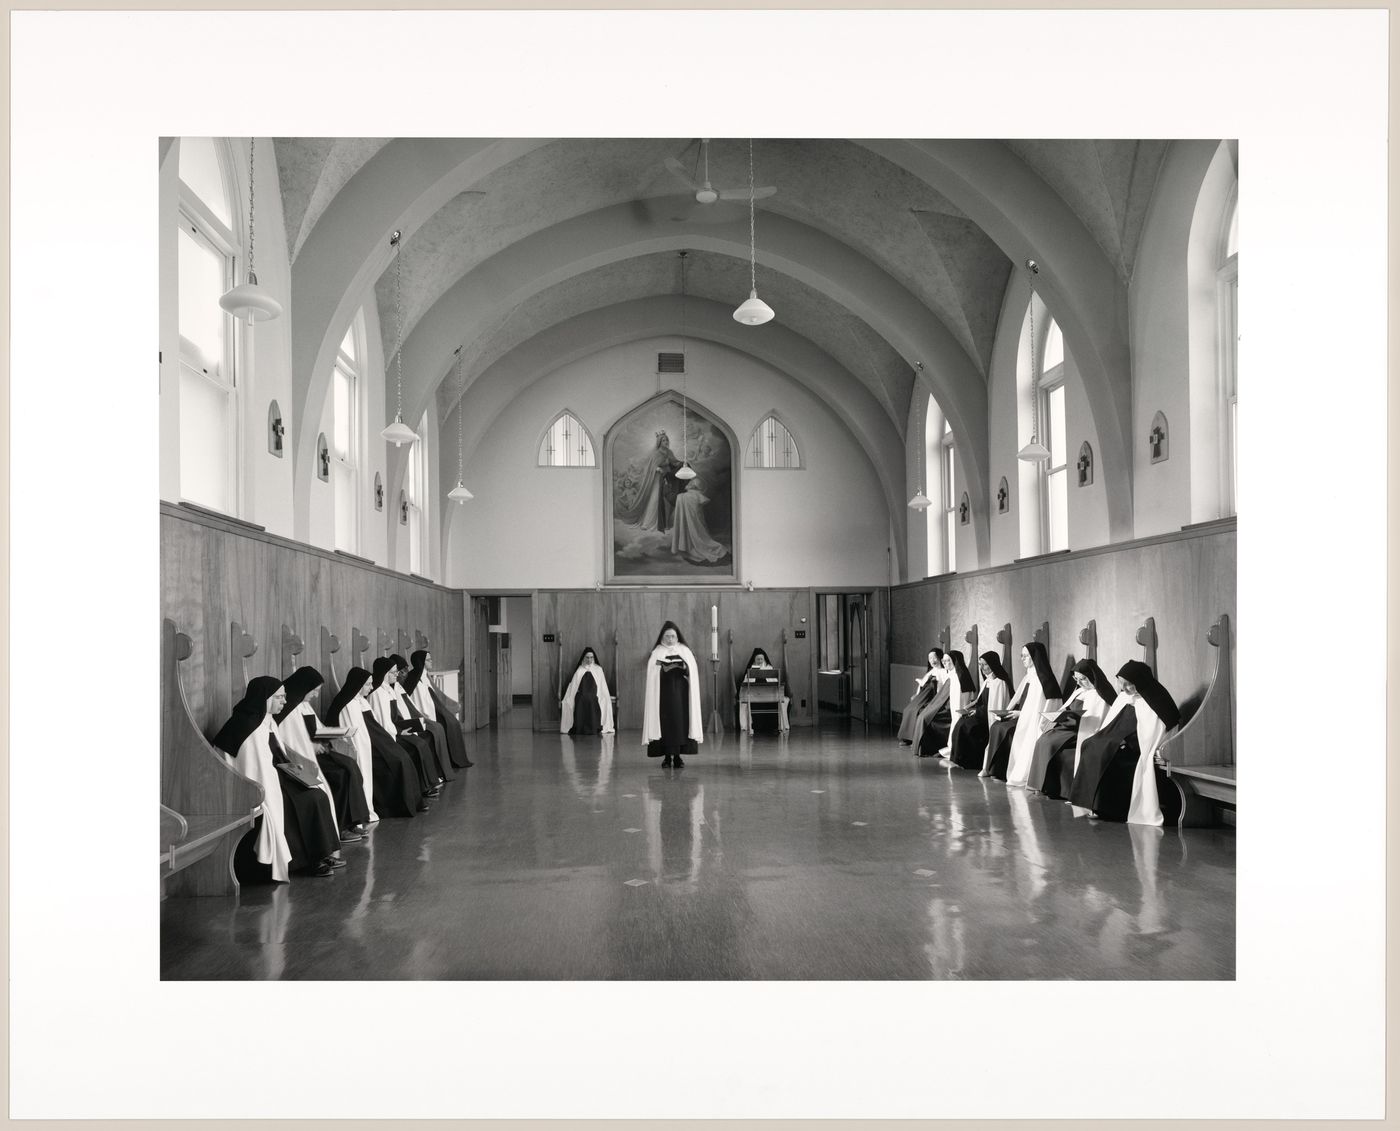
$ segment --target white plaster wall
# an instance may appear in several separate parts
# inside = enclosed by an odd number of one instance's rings
[[[559,409],[568,407],[585,423],[600,448],[611,423],[663,388],[680,388],[679,374],[659,378],[654,369],[657,351],[675,348],[674,337],[614,347],[565,366],[524,390],[491,426],[484,441],[466,459],[464,477],[476,500],[450,512],[447,585],[467,588],[590,587],[603,576],[603,489],[601,469],[538,469],[536,459],[540,434]],[[687,342],[690,394],[731,426],[742,449],[754,425],[775,408],[797,434],[805,471],[739,471],[739,576],[759,586],[884,585],[888,577],[890,516],[874,470],[849,432],[828,407],[791,379],[719,344]]]
[[[905,500],[912,498],[916,489],[921,486],[924,475],[921,463],[928,394],[921,382],[915,382],[907,416],[905,439]],[[906,530],[906,557],[909,580],[929,577],[928,528],[928,512],[908,510]]]
[[[1020,527],[1022,504],[1020,481],[1020,463],[1015,456],[1021,444],[1017,394],[1017,371],[1026,305],[1031,294],[1023,272],[1012,272],[1003,304],[991,356],[988,399],[989,505],[991,565],[1007,564],[1022,556]],[[997,513],[996,493],[1002,476],[1008,481],[1008,513]],[[1025,431],[1029,439],[1028,422]]]
[[[1134,533],[1139,537],[1175,530],[1191,522],[1191,466],[1188,244],[1191,220],[1205,167],[1216,144],[1207,142],[1175,142],[1162,165],[1144,228],[1129,294],[1130,341],[1132,346]],[[1151,464],[1148,437],[1152,419],[1159,409],[1168,417],[1171,457],[1163,463]]]
[[[158,312],[159,334],[159,498],[172,502],[179,501],[180,412],[179,407],[178,252],[177,233],[179,140],[175,138],[160,165],[158,184],[159,233],[158,238],[159,301]]]
[[[1066,349],[1066,424],[1069,468],[1068,493],[1068,536],[1070,550],[1078,550],[1106,544],[1111,540],[1110,535],[1106,488],[1102,470],[1099,465],[1102,448],[1081,374],[1071,354]],[[1077,463],[1081,446],[1086,441],[1091,445],[1094,462],[1094,481],[1083,487],[1079,486]]]

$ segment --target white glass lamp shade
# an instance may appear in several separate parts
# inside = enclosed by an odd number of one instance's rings
[[[381,431],[381,437],[387,441],[394,443],[396,447],[406,443],[410,444],[416,442],[418,436],[412,429],[403,422],[401,415],[397,415],[394,422]]]
[[[448,492],[448,498],[459,503],[463,503],[474,498],[474,495],[464,486],[463,482],[459,479],[458,483],[452,490]]]
[[[927,510],[932,504],[931,499],[924,494],[921,487],[907,504],[908,507],[917,511]]]
[[[692,468],[691,468],[687,461],[680,469],[675,472],[675,478],[685,481],[696,478],[698,473]]]
[[[233,316],[246,319],[249,323],[274,320],[283,313],[283,307],[269,292],[258,284],[255,275],[250,274],[247,282],[234,287],[219,299],[220,307]]]
[[[764,324],[772,320],[775,316],[775,312],[757,296],[756,290],[751,290],[750,297],[741,304],[733,313],[734,319],[742,324],[754,326]]]
[[[1023,461],[1036,463],[1048,461],[1050,457],[1050,452],[1044,445],[1033,439],[1018,452],[1018,459]]]

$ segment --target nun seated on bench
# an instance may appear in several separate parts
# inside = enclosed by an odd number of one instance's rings
[[[320,779],[329,789],[342,841],[352,842],[361,839],[371,818],[371,809],[363,775],[355,759],[332,749],[329,743],[332,737],[306,701],[308,695],[324,682],[318,669],[304,665],[288,677],[283,686],[286,697],[285,706],[275,716],[279,740],[288,754],[300,756],[305,765],[318,767]]]
[[[1073,677],[1076,689],[1057,714],[1047,722],[1047,729],[1036,741],[1027,782],[1028,791],[1042,793],[1049,798],[1064,800],[1068,798],[1084,740],[1095,733],[1117,694],[1108,678],[1094,661],[1085,659],[1074,664]]]
[[[1173,698],[1156,679],[1147,663],[1129,660],[1118,670],[1119,691],[1097,732],[1083,743],[1069,798],[1077,815],[1090,814],[1105,820],[1160,826],[1165,822],[1158,789],[1156,754],[1161,742],[1179,723],[1179,711]],[[1175,789],[1166,791],[1169,809],[1180,808]]]

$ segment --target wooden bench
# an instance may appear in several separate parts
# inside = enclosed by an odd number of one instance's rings
[[[1234,716],[1231,671],[1232,660],[1229,615],[1223,613],[1206,637],[1215,650],[1215,670],[1199,707],[1191,719],[1163,742],[1158,752],[1158,758],[1181,798],[1180,827],[1195,827],[1221,823],[1221,808],[1236,810],[1236,769],[1234,755]]]
[[[209,743],[193,719],[180,678],[179,663],[193,653],[190,637],[178,632],[172,620],[162,619],[162,681],[160,862],[161,896],[229,895],[240,889],[232,867],[236,846],[254,822],[263,799],[262,787],[238,773],[221,753]]]

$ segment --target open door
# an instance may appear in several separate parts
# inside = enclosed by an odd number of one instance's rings
[[[850,693],[850,717],[868,722],[869,684],[868,655],[868,607],[866,597],[861,594],[851,594],[848,599],[848,648],[847,667]]]
[[[477,597],[472,599],[473,631],[474,646],[472,655],[474,698],[472,713],[475,728],[480,729],[490,724],[496,691],[495,685],[493,655],[495,647],[495,638],[489,631],[489,598]]]

